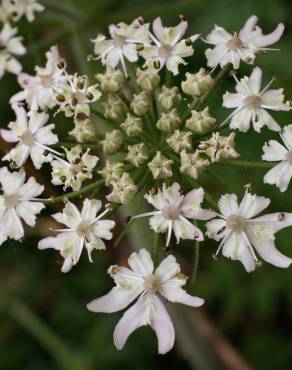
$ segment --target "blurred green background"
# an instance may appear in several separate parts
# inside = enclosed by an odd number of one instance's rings
[[[156,339],[150,328],[143,328],[133,334],[122,352],[115,351],[112,340],[112,333],[121,313],[110,315],[89,313],[85,307],[87,302],[109,290],[113,284],[106,274],[107,266],[126,257],[131,245],[140,248],[148,243],[147,229],[141,220],[138,227],[119,249],[96,254],[94,264],[89,264],[86,255],[68,275],[60,273],[60,262],[55,252],[39,252],[36,247],[39,236],[30,234],[23,243],[7,241],[0,249],[0,370],[88,370],[127,369],[166,369],[170,368],[206,370],[229,369],[292,370],[291,326],[292,322],[292,269],[282,270],[265,264],[252,274],[247,274],[239,263],[220,258],[216,262],[211,257],[216,249],[216,244],[209,241],[203,243],[196,293],[206,299],[202,315],[195,315],[192,310],[172,310],[177,331],[177,345],[171,353],[163,357],[156,354]],[[28,48],[28,54],[22,58],[24,70],[32,73],[34,65],[44,63],[44,52],[52,45],[57,44],[73,70],[94,74],[99,68],[98,63],[86,63],[86,55],[92,52],[89,40],[99,32],[106,32],[107,25],[113,22],[123,21],[128,22],[141,14],[148,22],[161,15],[165,24],[175,25],[179,14],[184,14],[190,23],[189,34],[198,33],[206,35],[216,23],[232,31],[238,30],[250,15],[255,14],[260,18],[259,24],[266,33],[272,31],[278,22],[285,22],[286,32],[278,45],[281,50],[256,57],[256,63],[263,68],[265,82],[276,76],[275,86],[285,88],[287,99],[292,97],[292,17],[292,2],[287,0],[246,0],[241,2],[234,0],[118,0],[65,0],[61,1],[45,0],[46,11],[38,15],[35,23],[19,22],[19,28]],[[213,166],[210,170],[213,177],[202,175],[201,182],[217,199],[220,193],[232,191],[242,196],[244,184],[251,183],[253,190],[272,199],[271,211],[292,211],[291,189],[282,195],[276,188],[263,185],[264,169],[241,169],[234,167]],[[260,159],[263,143],[275,135],[265,129],[262,134],[237,134],[237,148],[243,159]],[[9,97],[19,90],[14,76],[6,75],[0,82],[0,94],[1,100],[0,119],[3,128],[13,116],[8,104]],[[220,87],[209,103],[211,111],[220,122],[230,112],[221,108],[221,95],[228,89],[233,89],[234,83],[230,77]],[[196,53],[189,61],[188,69],[196,70],[205,65],[204,51],[206,46],[200,40],[195,45]],[[292,257],[292,229],[279,232],[277,239],[279,249]],[[183,260],[192,259],[194,244],[187,242],[173,250]],[[276,117],[282,125],[290,124],[291,113],[277,113]],[[56,117],[60,134],[65,131],[69,123],[60,117]],[[123,213],[143,207],[142,201]],[[251,67],[244,65],[239,74],[248,73]],[[40,228],[33,232],[42,233]],[[49,179],[43,178],[43,183]]]

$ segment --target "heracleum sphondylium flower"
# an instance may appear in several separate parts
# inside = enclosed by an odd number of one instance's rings
[[[183,288],[187,281],[187,277],[181,273],[181,269],[174,256],[170,255],[165,258],[155,270],[152,260],[148,251],[142,248],[138,253],[133,253],[128,260],[129,267],[111,266],[108,272],[114,280],[116,285],[108,294],[94,300],[87,305],[88,310],[95,312],[112,313],[122,310],[131,304],[134,300],[138,300],[125,313],[117,325],[113,334],[115,347],[120,350],[123,348],[129,336],[137,329],[148,324],[155,331],[158,341],[158,353],[164,354],[170,351],[174,345],[175,333],[171,319],[160,297],[166,298],[169,302],[178,303],[194,307],[198,307],[205,303],[203,299],[189,295]]]
[[[195,189],[184,195],[181,193],[181,189],[179,183],[174,183],[172,186],[168,187],[164,184],[161,190],[159,188],[157,194],[151,194],[151,192],[145,195],[145,199],[158,211],[147,212],[133,217],[133,219],[143,217],[150,216],[149,223],[151,229],[158,233],[167,233],[166,247],[169,245],[172,232],[174,232],[178,243],[182,239],[195,239],[201,241],[204,239],[202,231],[189,220],[209,220],[217,215],[212,211],[200,208],[204,197],[204,190],[201,188]]]
[[[111,220],[101,219],[108,211],[107,209],[99,215],[97,215],[102,206],[102,202],[100,200],[92,199],[85,199],[81,211],[72,203],[68,201],[65,206],[62,212],[57,213],[52,216],[56,221],[66,226],[68,228],[56,230],[59,234],[55,237],[48,237],[40,241],[38,245],[38,249],[43,249],[52,248],[60,252],[64,260],[62,268],[63,273],[69,272],[73,266],[77,264],[84,248],[86,248],[90,262],[92,262],[91,254],[93,250],[103,250],[106,248],[103,239],[108,240],[112,239],[112,230],[115,225],[115,222]]]
[[[274,50],[267,47],[277,42],[282,36],[284,30],[284,26],[281,22],[271,34],[264,35],[260,27],[256,26],[258,19],[256,16],[251,16],[245,23],[243,27],[239,32],[229,33],[223,28],[216,25],[213,31],[208,35],[204,41],[209,44],[214,45],[213,49],[210,48],[205,51],[208,66],[215,69],[219,65],[222,67],[230,63],[233,65],[233,68],[238,69],[240,65],[241,60],[247,63],[252,64],[258,52],[264,52],[268,50]]]
[[[208,222],[206,226],[208,236],[220,242],[216,255],[222,250],[223,255],[234,260],[239,260],[244,266],[247,272],[255,270],[258,259],[255,252],[257,252],[263,260],[275,266],[283,268],[289,267],[292,262],[291,258],[287,257],[278,251],[275,246],[275,233],[282,229],[292,225],[292,214],[280,212],[258,216],[270,203],[270,199],[252,194],[247,189],[244,196],[239,206],[236,194],[224,194],[219,200],[218,205],[220,212],[219,217]]]
[[[183,20],[175,27],[163,27],[160,16],[154,20],[152,27],[153,29],[153,34],[149,32],[149,36],[155,45],[147,44],[144,46],[140,53],[146,60],[152,60],[158,62],[160,69],[165,65],[167,69],[175,75],[179,74],[178,66],[181,64],[185,65],[186,63],[183,58],[191,56],[194,52],[192,44],[200,35],[193,35],[186,39],[182,39],[187,29],[188,25],[187,21]]]
[[[36,198],[44,191],[44,186],[37,183],[35,179],[31,176],[25,183],[25,178],[26,176],[24,171],[10,173],[6,167],[2,167],[0,170],[0,181],[3,194],[0,195],[0,245],[9,238],[18,240],[24,237],[24,228],[22,223],[22,219],[29,226],[34,227],[36,222],[36,215],[40,213],[43,208],[45,208],[44,204]]]
[[[1,135],[4,140],[10,143],[16,143],[16,146],[7,153],[2,159],[12,161],[17,167],[21,167],[26,161],[29,155],[36,169],[40,168],[44,162],[50,162],[52,159],[51,153],[57,153],[47,145],[57,144],[58,140],[57,135],[53,134],[52,131],[56,126],[53,124],[46,125],[49,118],[48,113],[31,111],[28,115],[23,107],[16,104],[12,106],[16,116],[16,121],[10,122],[8,126],[11,130],[1,129]]]
[[[248,131],[251,123],[255,131],[260,132],[262,127],[266,126],[271,130],[276,131],[280,131],[281,129],[279,125],[273,118],[267,110],[280,111],[288,111],[292,109],[289,104],[284,102],[284,98],[283,89],[269,89],[270,85],[273,81],[273,80],[263,89],[261,91],[262,77],[262,71],[259,67],[255,67],[249,77],[243,77],[240,81],[236,80],[237,84],[235,88],[236,93],[232,93],[226,92],[223,97],[223,106],[227,108],[236,108],[232,113],[225,121],[226,122],[230,119],[230,128],[244,132]]]
[[[0,11],[3,13],[0,15],[0,19],[4,21],[11,21],[16,22],[20,20],[24,16],[26,17],[27,21],[31,22],[35,20],[35,15],[34,13],[44,11],[44,6],[35,0],[2,0],[1,2]]]
[[[265,161],[280,161],[280,163],[276,165],[264,175],[264,182],[268,184],[275,185],[283,192],[287,190],[292,176],[292,124],[284,127],[280,135],[284,145],[275,140],[271,140],[264,145],[262,159]]]
[[[0,33],[0,80],[6,71],[17,75],[22,70],[22,66],[15,56],[20,56],[25,54],[26,50],[22,43],[22,37],[16,36],[17,28],[12,26],[8,23],[3,23]]]

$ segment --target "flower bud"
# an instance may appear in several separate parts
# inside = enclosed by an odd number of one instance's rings
[[[132,100],[131,104],[131,108],[134,112],[136,115],[141,116],[145,114],[149,111],[150,107],[151,104],[149,95],[146,91],[142,91],[142,92],[138,94],[134,94],[133,100]]]
[[[128,147],[128,153],[126,157],[127,160],[133,164],[134,164],[135,167],[139,167],[148,157],[147,151],[145,146],[144,143],[138,143],[140,144],[130,145]]]
[[[205,153],[205,154],[211,158],[211,162],[215,162],[223,159],[234,158],[238,158],[239,155],[234,148],[235,144],[234,140],[235,136],[235,133],[231,133],[228,137],[220,136],[219,132],[214,132],[209,140],[203,141],[199,144],[199,149]]]
[[[100,82],[100,89],[105,92],[114,93],[120,91],[125,81],[125,78],[123,73],[121,70],[112,68],[108,66],[105,73],[100,73],[96,75],[96,79]]]
[[[110,182],[116,181],[120,179],[124,171],[123,172],[124,164],[121,162],[112,162],[109,160],[107,160],[103,169],[98,171],[99,174],[104,178],[106,186],[108,186],[112,183]]]
[[[177,111],[174,107],[170,112],[162,112],[160,117],[156,124],[157,128],[161,130],[161,131],[165,131],[167,132],[172,131],[178,127],[181,123],[181,120],[177,113]]]
[[[202,111],[194,111],[196,110],[191,111],[191,117],[186,120],[186,127],[190,129],[192,131],[196,133],[200,134],[204,133],[208,131],[215,125],[216,121],[216,119],[212,117],[209,113],[209,108],[207,107]]]
[[[162,86],[162,90],[158,97],[158,99],[163,108],[169,110],[175,107],[181,100],[181,96],[179,92],[178,87],[174,86],[176,87],[169,88],[164,85]]]
[[[185,93],[192,96],[196,96],[198,97],[202,95],[213,85],[214,81],[208,71],[207,71],[203,68],[201,68],[196,74],[186,73],[186,80],[181,82],[181,87],[184,93]]]
[[[128,136],[134,136],[138,134],[143,131],[143,122],[141,118],[128,113],[127,116],[126,120],[121,124],[121,126],[125,131]]]
[[[157,151],[155,156],[152,160],[152,161],[148,163],[148,166],[152,173],[154,179],[162,179],[168,177],[172,177],[173,173],[171,167],[173,160],[169,160],[169,159],[162,155],[160,151]]]
[[[115,128],[115,130],[108,132],[105,134],[105,138],[101,143],[105,154],[113,154],[119,150],[123,143],[123,134],[120,130],[116,130]]]
[[[86,119],[85,121],[75,121],[73,130],[68,133],[75,138],[77,142],[82,143],[90,141],[94,139],[97,132],[96,126],[94,124],[90,119]]]
[[[209,160],[205,159],[202,158],[199,151],[197,150],[193,153],[187,153],[184,149],[180,154],[181,161],[181,165],[180,169],[181,173],[187,174],[189,176],[194,179],[197,179],[199,175],[204,169],[210,165],[210,164]]]
[[[175,130],[175,132],[166,140],[168,144],[175,152],[180,153],[183,149],[190,150],[192,149],[192,133],[188,131],[188,132],[181,131],[179,130]]]
[[[137,187],[133,182],[129,174],[129,173],[124,172],[121,178],[117,180],[111,182],[111,184],[113,188],[112,192],[108,195],[106,197],[108,201],[116,203],[125,204],[129,203],[129,202],[137,192]]]
[[[147,68],[145,69],[137,69],[137,76],[136,81],[138,85],[139,86],[144,90],[151,92],[152,91],[159,85],[160,81],[159,71],[155,68],[151,60],[147,64],[146,62]]]
[[[123,102],[117,97],[113,94],[109,94],[107,98],[106,102],[102,103],[104,110],[104,115],[106,118],[115,119],[119,119],[125,116],[125,106]]]

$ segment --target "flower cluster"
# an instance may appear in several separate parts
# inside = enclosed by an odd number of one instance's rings
[[[67,273],[79,262],[83,249],[87,251],[89,261],[93,262],[92,251],[106,249],[105,241],[112,240],[115,221],[110,218],[120,206],[134,201],[137,194],[144,195],[146,210],[127,219],[130,225],[143,217],[149,217],[149,227],[153,232],[152,257],[146,249],[133,253],[128,260],[128,267],[113,265],[108,270],[116,285],[108,294],[88,303],[88,309],[94,312],[112,313],[128,308],[115,329],[114,340],[117,349],[122,349],[131,332],[144,325],[150,325],[157,335],[159,353],[166,353],[173,347],[175,337],[174,328],[163,302],[167,300],[195,307],[201,306],[205,300],[191,296],[192,285],[188,284],[187,290],[182,289],[188,282],[174,256],[169,254],[159,261],[159,252],[168,253],[174,241],[191,240],[198,246],[208,237],[220,243],[215,256],[222,252],[225,257],[240,261],[248,272],[255,270],[262,260],[281,268],[290,266],[292,259],[282,254],[275,246],[275,234],[281,229],[292,226],[292,214],[283,211],[261,215],[270,203],[270,199],[252,193],[248,185],[240,205],[236,193],[219,195],[210,193],[204,179],[209,177],[214,183],[213,167],[225,165],[239,167],[245,165],[267,167],[264,183],[278,186],[281,192],[287,191],[292,175],[292,125],[282,126],[269,111],[291,111],[290,103],[285,100],[283,89],[271,89],[273,80],[262,89],[262,70],[257,65],[245,76],[238,78],[234,70],[239,68],[241,63],[254,64],[257,52],[272,50],[266,47],[278,42],[285,27],[280,23],[271,34],[265,35],[257,25],[257,17],[251,16],[240,31],[232,34],[217,26],[202,41],[214,46],[206,50],[207,65],[197,70],[187,70],[187,59],[194,54],[194,43],[199,41],[199,34],[187,36],[188,22],[182,17],[175,27],[166,27],[158,17],[151,24],[138,17],[131,24],[121,23],[109,26],[109,36],[99,34],[92,40],[94,53],[87,58],[92,64],[100,60],[105,70],[92,76],[72,72],[56,45],[47,50],[45,66],[36,66],[33,76],[21,71],[21,66],[13,56],[25,53],[21,38],[16,37],[15,23],[23,16],[32,22],[35,12],[42,11],[43,7],[33,0],[25,1],[8,0],[1,3],[0,18],[3,25],[0,35],[0,77],[6,70],[16,74],[20,90],[9,100],[16,117],[0,133],[9,148],[3,158],[4,163],[0,170],[1,193],[0,198],[0,244],[8,239],[21,240],[24,236],[24,223],[34,228],[37,215],[45,208],[57,202],[64,202],[63,210],[52,215],[54,221],[65,226],[51,230],[54,234],[39,241],[38,249],[54,248],[64,259],[61,271]],[[264,127],[280,136],[279,141],[271,140],[263,146],[262,162],[243,161],[236,145],[236,130],[246,134],[251,126],[259,135]],[[224,92],[222,106],[233,111],[221,123],[215,109],[207,104],[209,96],[215,92],[220,81],[231,76],[235,79],[235,92]],[[52,185],[56,186],[61,195],[44,199],[38,198],[45,189],[34,177],[26,178],[24,167],[28,161],[38,171],[50,171]],[[61,115],[72,124],[65,135],[59,133],[58,124],[54,123],[56,114]],[[83,196],[83,205],[76,205],[73,200]],[[102,201],[96,198],[98,192],[98,198],[105,197],[107,202],[102,212]],[[222,69],[216,76],[213,72],[217,67]],[[172,79],[179,74],[180,79]]]

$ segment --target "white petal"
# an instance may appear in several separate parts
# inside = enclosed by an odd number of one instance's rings
[[[228,217],[231,215],[237,214],[238,212],[238,205],[237,196],[234,194],[226,194],[221,196],[219,202],[218,201],[218,206],[222,215],[226,217]]]
[[[9,172],[7,168],[3,166],[0,170],[0,180],[4,193],[10,195],[8,194],[13,194],[17,193],[22,184],[24,183],[25,179],[25,173],[24,171],[12,172],[14,173]]]
[[[292,150],[292,124],[291,124],[284,127],[282,133],[281,132],[281,137],[282,137],[284,142],[288,149]]]
[[[27,182],[19,187],[19,191],[22,200],[28,200],[32,198],[34,198],[38,196],[43,192],[44,188],[44,186],[37,183],[34,177],[30,177]]]
[[[36,219],[36,215],[40,213],[42,209],[46,208],[45,207],[43,203],[37,202],[22,201],[17,205],[16,210],[18,214],[29,226],[34,227],[35,225]]]
[[[275,140],[270,140],[269,142],[264,144],[263,150],[264,154],[262,155],[262,159],[266,161],[280,161],[285,160],[286,154],[287,154],[287,150],[285,147]]]
[[[193,190],[185,195],[180,207],[180,209],[182,212],[183,216],[187,217],[188,218],[202,220],[208,220],[215,216],[215,213],[211,211],[202,209],[201,206],[202,201],[203,203],[204,192],[203,188],[199,188]]]
[[[0,228],[1,232],[2,232],[10,238],[17,240],[21,239],[24,235],[24,230],[21,221],[14,208],[9,208],[4,214],[0,222]]]
[[[178,278],[174,278],[170,280],[169,280],[162,284],[161,289],[160,287],[159,291],[167,300],[175,303],[179,303],[194,307],[198,307],[204,304],[204,299],[192,296],[185,291],[181,286],[181,280],[183,279]]]
[[[177,262],[175,257],[172,255],[168,256],[162,260],[160,264],[155,271],[155,275],[159,277],[160,282],[164,282],[170,279],[175,277],[180,271],[180,266]]]
[[[145,277],[153,273],[154,266],[150,255],[148,251],[146,249],[142,249],[138,252],[136,252],[132,253],[128,260],[128,263],[131,268],[136,274],[140,276]]]
[[[107,240],[111,240],[113,235],[111,231],[114,227],[115,226],[115,222],[112,220],[100,220],[96,222],[95,222],[93,226],[93,231],[94,235]]]
[[[265,208],[267,208],[270,203],[270,199],[260,196],[253,194],[247,192],[244,197],[240,205],[240,208],[239,215],[247,219],[251,218],[257,215],[262,212]]]
[[[281,192],[285,192],[288,188],[292,175],[292,167],[289,163],[284,161],[280,163],[275,166],[265,174],[264,179],[264,183],[265,183],[278,186]]]
[[[78,209],[74,204],[68,201],[65,206],[62,213],[58,213],[53,215],[52,217],[57,221],[65,225],[70,228],[75,228],[78,224],[82,220]]]
[[[83,203],[83,207],[81,213],[81,218],[84,220],[93,220],[96,218],[97,212],[101,209],[102,205],[102,203],[100,200],[94,199],[90,199],[86,198]]]

